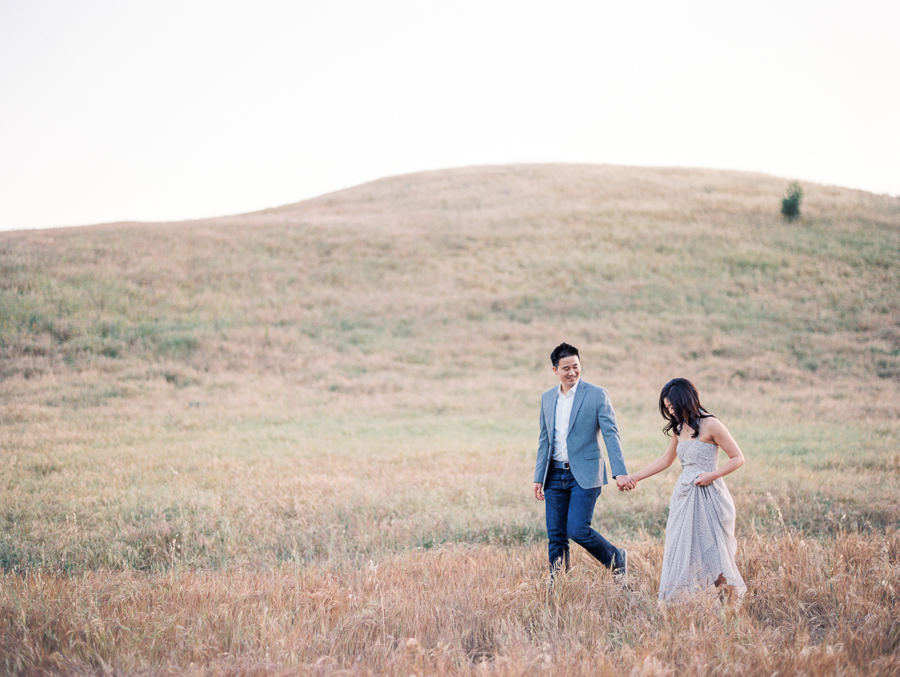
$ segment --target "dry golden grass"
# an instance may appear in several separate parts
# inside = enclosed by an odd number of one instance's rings
[[[847,534],[826,543],[751,535],[743,539],[742,565],[751,590],[741,605],[713,602],[661,605],[654,598],[662,547],[658,540],[645,539],[631,544],[634,563],[628,587],[618,586],[607,572],[580,557],[573,571],[548,592],[541,547],[447,546],[434,551],[407,553],[353,568],[284,567],[264,572],[173,570],[164,576],[102,571],[67,578],[43,574],[5,575],[0,596],[1,643],[7,672],[22,674],[262,674],[523,675],[547,673],[573,675],[745,675],[802,674],[895,675],[900,668],[900,599],[897,594],[900,538]]]
[[[180,224],[119,224],[55,231],[0,233],[0,520],[0,670],[13,674],[628,674],[897,674],[900,488],[900,208],[896,199],[804,183],[803,219],[788,225],[778,213],[786,182],[766,176],[712,171],[582,166],[476,167],[395,177],[266,212]],[[741,444],[749,464],[727,479],[738,508],[739,565],[751,588],[741,608],[659,607],[655,601],[666,509],[677,468],[649,480],[633,493],[603,492],[594,526],[636,555],[631,591],[620,590],[583,556],[551,597],[546,592],[544,514],[530,495],[539,393],[553,385],[546,355],[562,339],[580,346],[587,380],[605,385],[613,394],[630,468],[653,460],[664,447],[655,397],[670,376],[689,376]]]

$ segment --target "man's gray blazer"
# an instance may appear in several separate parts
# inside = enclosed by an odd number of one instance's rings
[[[614,412],[608,393],[604,388],[579,380],[570,416],[568,434],[566,439],[570,469],[579,486],[586,489],[600,487],[608,483],[606,467],[598,441],[598,433],[602,433],[613,476],[627,474]],[[556,406],[559,386],[542,394],[540,418],[540,433],[534,482],[545,484],[550,462],[553,456]]]

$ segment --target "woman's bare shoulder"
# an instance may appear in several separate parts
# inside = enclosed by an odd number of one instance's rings
[[[728,431],[724,424],[718,419],[712,416],[704,418],[700,420],[700,437],[706,439],[715,439],[722,436],[724,434],[728,434]]]

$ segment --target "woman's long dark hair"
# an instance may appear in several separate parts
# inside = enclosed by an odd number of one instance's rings
[[[698,391],[690,381],[684,378],[673,378],[662,389],[659,400],[660,413],[668,423],[662,430],[668,437],[674,432],[676,436],[680,434],[686,424],[695,431],[691,438],[698,438],[700,419],[714,417],[700,404]],[[670,414],[665,404],[667,398],[675,411],[674,415]]]

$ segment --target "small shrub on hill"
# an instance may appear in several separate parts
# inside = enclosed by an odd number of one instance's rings
[[[802,189],[797,182],[792,182],[788,187],[786,194],[782,201],[781,213],[788,221],[792,221],[800,217],[800,204],[802,197]]]

